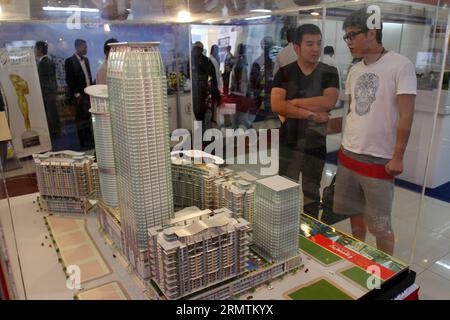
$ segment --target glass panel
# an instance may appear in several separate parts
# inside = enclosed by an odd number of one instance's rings
[[[405,155],[410,158],[409,167],[415,166],[415,170],[405,171],[404,179],[410,183],[407,187],[411,190],[421,190],[423,196],[420,206],[420,214],[417,220],[414,251],[411,257],[412,265],[417,264],[421,267],[429,268],[418,276],[417,283],[421,285],[422,299],[449,299],[448,290],[450,284],[448,272],[448,248],[450,244],[448,229],[450,217],[449,196],[448,187],[450,178],[444,164],[449,162],[448,141],[450,134],[448,130],[448,27],[448,12],[445,4],[441,4],[441,8],[436,8],[431,31],[431,41],[430,48],[422,48],[426,52],[417,53],[416,67],[420,66],[420,77],[418,81],[419,88],[417,97],[415,117],[409,145]]]
[[[93,267],[101,274],[111,266],[116,281],[123,281],[125,288],[112,288],[121,298],[153,298],[160,293],[160,281],[142,294],[142,281],[123,276],[117,258],[127,257],[137,274],[148,275],[155,250],[146,256],[147,228],[160,221],[149,214],[157,205],[181,208],[195,205],[202,209],[228,208],[234,217],[248,220],[252,228],[272,228],[273,233],[258,233],[257,239],[275,243],[264,250],[246,244],[256,240],[245,232],[234,236],[242,240],[239,255],[249,260],[241,263],[242,270],[270,268],[275,275],[290,268],[295,273],[297,261],[277,265],[270,257],[276,246],[292,249],[289,236],[297,237],[295,225],[299,219],[301,258],[331,259],[337,265],[350,254],[361,259],[342,275],[355,279],[371,265],[380,269],[382,280],[398,279],[409,266],[420,274],[417,280],[427,298],[447,298],[449,293],[435,291],[428,283],[438,282],[443,288],[450,288],[448,249],[450,245],[448,191],[448,113],[446,99],[449,88],[448,37],[448,8],[433,1],[342,1],[298,0],[262,1],[145,0],[114,1],[5,1],[0,6],[0,31],[1,93],[6,105],[5,121],[12,130],[12,138],[1,139],[0,154],[2,160],[0,192],[0,267],[5,278],[0,297],[6,297],[4,286],[11,298],[88,298],[93,282],[85,281],[79,289],[69,289],[65,281],[72,269],[59,243],[72,240],[57,231],[61,210],[86,223],[86,228],[71,230],[79,236],[94,235],[85,245],[95,244],[105,258]],[[116,119],[116,143],[124,150],[140,148],[149,138],[166,130],[184,129],[182,135],[192,134],[192,147],[220,157],[226,161],[219,172],[214,166],[172,166],[173,199],[153,199],[153,194],[171,194],[167,154],[154,155],[157,146],[147,145],[138,159],[133,152],[120,158],[122,164],[132,163],[127,173],[116,177],[112,149],[95,147],[91,125],[96,136],[106,140],[112,125],[102,117],[110,110],[104,105],[95,107],[98,114],[91,118],[92,101],[66,77],[65,59],[73,57],[75,38],[85,39],[77,45],[90,60],[81,60],[78,81],[94,84],[105,60],[104,41],[110,38],[128,42],[159,42],[160,55],[141,55],[157,66],[148,73],[162,71],[165,79],[149,77],[139,84],[134,78],[124,80],[122,85],[110,82],[117,106],[136,103],[119,116],[135,124],[126,126]],[[370,42],[360,42],[360,49],[369,43],[375,48],[367,66],[353,58],[348,48],[371,35],[343,27],[345,19],[364,4],[378,6],[383,20],[382,47]],[[417,82],[413,123],[403,161],[403,172],[388,180],[384,166],[395,154],[401,158],[402,147],[395,148],[400,117],[397,94],[411,94]],[[34,154],[62,150],[83,151],[85,155],[68,152],[58,164],[48,163],[46,174],[61,178],[52,180],[36,169]],[[289,178],[281,184],[300,183],[279,197],[272,187],[262,193],[261,180],[277,174]],[[233,297],[248,298],[247,290],[271,280],[265,272],[235,285]],[[133,71],[140,78],[142,71],[127,63],[123,53],[116,53],[112,69]],[[186,291],[223,278],[217,273],[210,273],[207,279],[196,278],[180,287]],[[198,297],[228,298],[229,289],[218,285],[215,292],[200,292]],[[144,107],[167,105],[168,113],[137,113]],[[62,193],[42,201],[44,183]],[[341,201],[340,213],[352,213],[359,218],[333,214],[333,198]],[[127,176],[155,183],[147,194],[148,183],[134,185],[122,177]],[[172,273],[163,293],[176,298]],[[288,31],[309,24],[308,31],[301,39]],[[140,192],[139,198],[117,196],[116,181],[127,195]],[[52,295],[39,294],[39,283],[48,283]],[[163,162],[167,167],[157,182],[153,173]],[[94,196],[73,199],[61,198],[76,192],[85,196],[90,190]],[[233,276],[229,255],[222,277]],[[145,209],[134,223],[128,223],[138,206]],[[209,265],[195,265],[194,270],[205,270],[218,261],[209,257]],[[31,253],[40,253],[42,268],[36,268]],[[274,298],[269,285],[263,295],[251,294],[256,298]],[[287,213],[294,212],[298,203],[304,213],[300,219]],[[361,118],[374,112],[378,115],[361,124]],[[370,291],[359,291],[350,295],[357,299]],[[284,53],[289,61],[278,67]],[[351,152],[338,155],[342,145]],[[144,91],[146,87],[156,88],[153,95]],[[335,188],[329,188],[338,170]],[[195,235],[188,234],[189,241],[198,241]],[[201,130],[193,120],[202,120]],[[126,207],[121,214],[116,203]],[[203,252],[193,246],[196,256]],[[167,234],[168,241],[178,235]],[[147,164],[152,155],[157,161]],[[103,201],[95,203],[103,192]],[[123,233],[131,236],[124,242]],[[98,233],[97,218],[102,228]],[[354,174],[362,167],[363,174]]]
[[[383,124],[371,123],[367,135],[392,142],[384,143],[370,140],[362,142],[376,148],[368,151],[363,147],[352,150],[365,150],[371,157],[357,160],[379,163],[382,175],[396,145],[398,108],[396,95],[400,92],[414,93],[417,82],[414,118],[408,148],[404,152],[403,173],[377,191],[358,182],[354,189],[344,191],[343,201],[348,209],[364,219],[363,232],[358,232],[355,218],[341,217],[329,213],[327,197],[322,198],[324,187],[328,186],[335,175],[338,161],[338,152],[342,144],[342,133],[348,120],[349,98],[345,91],[349,71],[357,61],[353,61],[346,43],[342,38],[345,33],[343,26],[345,18],[363,6],[357,3],[339,4],[327,4],[326,8],[302,10],[286,10],[282,16],[272,12],[249,19],[245,17],[235,20],[218,19],[202,25],[192,25],[192,42],[201,41],[204,47],[203,54],[211,58],[210,48],[216,44],[219,48],[220,68],[224,84],[221,104],[214,105],[207,98],[213,91],[201,85],[192,94],[201,101],[194,100],[194,110],[197,102],[199,113],[197,120],[203,120],[203,130],[210,128],[244,128],[281,128],[280,149],[287,142],[283,140],[283,128],[273,112],[270,96],[275,76],[272,69],[278,54],[286,44],[285,36],[287,28],[307,24],[317,25],[322,31],[322,49],[332,46],[334,54],[329,56],[322,54],[320,61],[330,63],[338,68],[340,94],[330,111],[326,131],[326,150],[324,141],[320,150],[306,147],[307,153],[300,152],[297,158],[292,147],[286,154],[280,153],[280,171],[284,157],[294,166],[293,171],[281,173],[297,181],[298,169],[302,172],[305,213],[332,224],[338,229],[364,241],[371,246],[389,254],[400,260],[403,265],[412,264],[414,270],[420,271],[432,264],[447,249],[448,239],[425,231],[419,220],[420,207],[429,200],[421,196],[433,124],[433,111],[440,93],[438,89],[444,50],[447,9],[420,4],[401,4],[371,1],[367,3],[378,6],[383,20],[383,34],[381,50],[385,48],[388,58],[395,52],[401,54],[409,69],[408,75],[401,79],[399,74],[390,77],[411,83],[411,88],[400,88],[404,83],[395,83],[397,90],[391,92],[378,83],[379,93],[367,87],[359,92],[353,91],[354,99],[372,103],[370,94],[380,101],[387,95],[392,94],[390,113],[385,113],[386,120],[380,120]],[[438,244],[433,250],[415,249],[413,243],[421,237],[427,244]],[[234,61],[229,76],[225,71],[225,60],[233,55]],[[423,118],[426,105],[430,105],[426,123]],[[392,148],[386,154],[375,146]],[[360,192],[360,199],[349,197],[354,192]],[[384,210],[383,216],[369,220],[371,214],[379,215]],[[339,188],[345,188],[339,180],[335,192],[340,193]],[[378,198],[373,204],[369,190]],[[240,92],[236,92],[236,73]],[[250,165],[238,167],[250,171]],[[301,133],[296,137],[305,139],[305,135]],[[373,60],[385,56],[384,52]],[[300,145],[300,150],[305,150],[305,145]],[[385,121],[392,121],[388,128]],[[313,138],[306,136],[306,142]],[[231,55],[227,50],[231,45]],[[383,194],[382,190],[392,191]],[[418,227],[416,239],[416,222]],[[227,89],[228,76],[230,83]],[[379,125],[378,129],[370,128]]]

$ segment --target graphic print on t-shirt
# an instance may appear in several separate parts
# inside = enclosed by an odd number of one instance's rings
[[[373,103],[376,99],[376,94],[379,87],[379,78],[377,74],[371,73],[363,73],[358,79],[355,88],[356,112],[360,117],[368,113]]]

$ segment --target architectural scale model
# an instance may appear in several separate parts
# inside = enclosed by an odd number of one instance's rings
[[[124,235],[123,244],[124,253],[141,278],[146,279],[150,277],[148,258],[148,228],[167,223],[174,215],[170,154],[166,79],[158,43],[112,43],[108,63],[107,79],[111,116],[114,155],[117,177],[117,184],[122,231]]]
[[[254,203],[255,181],[258,179],[247,173],[237,172],[230,169],[221,167],[225,160],[202,151],[194,150],[188,150],[186,151],[175,151],[171,153],[172,167],[172,180],[174,196],[174,203],[176,208],[183,208],[192,206],[196,206],[202,209],[209,209],[213,210],[225,207],[231,211],[234,217],[242,217],[251,223],[254,209]],[[202,158],[199,164],[194,163],[196,158]]]
[[[187,151],[175,151],[171,153],[172,169],[172,178],[174,201],[175,207],[181,209],[187,207],[196,206],[202,209],[214,208],[214,196],[213,191],[215,179],[220,176],[226,174],[227,171],[220,170],[220,166],[224,161],[221,159],[213,156],[202,151],[192,150]],[[195,162],[196,157],[200,157],[203,159],[210,159],[211,163],[204,163],[202,159],[197,165]]]
[[[233,173],[220,178],[214,181],[214,208],[226,207],[233,213],[233,217],[241,217],[248,221],[251,225],[253,223],[254,207],[255,184],[252,182],[247,180],[238,173]]]
[[[98,166],[97,162],[94,162],[91,167],[92,184],[93,194],[93,198],[97,199],[101,199],[102,197],[101,185],[100,180],[100,175]]]
[[[254,232],[253,237],[255,247],[260,254],[267,260],[272,261],[282,261],[292,257],[298,254],[298,243],[300,218],[299,203],[299,184],[281,176],[273,176],[256,181],[255,210],[253,225]]]
[[[244,295],[248,299],[254,297],[247,293],[268,284],[282,283],[273,292],[259,291],[257,297],[262,298],[297,299],[310,296],[319,287],[335,290],[339,297],[354,299],[368,292],[363,283],[366,265],[373,262],[367,256],[375,256],[372,251],[314,219],[307,217],[300,219],[303,203],[301,185],[281,176],[258,178],[244,171],[238,172],[223,166],[224,160],[197,150],[170,152],[166,84],[158,43],[120,43],[112,44],[108,64],[108,86],[92,86],[85,89],[91,98],[93,120],[98,163],[94,163],[93,157],[70,151],[34,155],[39,189],[44,208],[55,213],[86,213],[90,206],[89,198],[101,198],[94,207],[101,234],[109,238],[112,247],[119,252],[129,271],[133,270],[149,291],[161,293],[161,299],[236,299]],[[77,237],[65,238],[65,224],[79,230],[84,223],[57,219],[50,219],[48,228],[53,228],[63,263],[70,264],[70,258],[84,257],[86,252],[72,251]],[[96,296],[91,291],[113,287],[118,290],[117,296],[126,297],[126,291],[113,281],[90,291],[83,291],[78,297]],[[383,281],[405,268],[399,263],[387,264],[383,262]],[[361,257],[353,261],[348,258],[356,256],[356,250],[361,250]],[[377,257],[379,261],[390,261],[387,255]],[[306,266],[306,271],[298,276],[294,275]],[[315,270],[307,275],[308,267]],[[288,281],[280,281],[284,276],[288,277]],[[331,275],[322,276],[331,269]]]
[[[116,208],[119,206],[119,202],[117,190],[117,183],[114,158],[111,125],[111,117],[109,107],[107,85],[94,85],[86,88],[85,92],[90,96],[92,120],[94,133],[96,156],[98,171],[98,177],[100,181],[100,187],[102,196],[102,200],[107,207]]]
[[[151,276],[168,299],[176,299],[206,288],[237,276],[247,271],[248,247],[248,222],[243,219],[234,219],[230,210],[224,208],[216,210],[201,210],[196,207],[190,207],[177,212],[174,217],[167,226],[153,227],[149,229],[149,244]]]
[[[44,209],[51,213],[85,214],[90,210],[92,206],[88,200],[94,198],[95,196],[98,183],[95,177],[95,171],[94,158],[83,153],[71,151],[62,151],[60,152],[49,152],[42,154],[37,154],[33,155],[36,171],[37,184],[41,195],[40,200]]]

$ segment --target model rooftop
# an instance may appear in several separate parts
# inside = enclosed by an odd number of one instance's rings
[[[269,188],[277,192],[283,191],[286,190],[293,188],[298,187],[298,183],[278,175],[266,178],[257,181],[256,183],[260,184]]]
[[[184,159],[188,161],[190,160],[191,161],[197,159],[198,164],[205,163],[212,163],[217,165],[221,165],[224,164],[224,160],[221,158],[205,152],[204,151],[196,150],[182,150],[180,151],[172,151],[171,154],[172,162],[176,159]]]
[[[43,164],[48,163],[67,164],[82,163],[87,160],[92,161],[94,160],[94,157],[86,154],[82,152],[78,152],[66,150],[67,151],[53,152],[49,152],[42,154],[34,154],[33,156],[35,163],[41,163]]]
[[[175,218],[174,218],[170,220],[170,224],[178,224],[182,222],[186,222],[190,220],[195,220],[199,219],[203,216],[208,215],[212,213],[212,211],[208,209],[204,210],[200,210],[200,209],[194,206],[190,207],[188,207],[181,210],[175,213]]]
[[[167,250],[177,247],[185,243],[189,243],[196,240],[188,238],[198,235],[204,232],[216,234],[219,231],[215,228],[227,228],[224,230],[233,230],[237,227],[243,227],[249,224],[246,220],[240,218],[236,219],[232,217],[232,212],[226,208],[222,208],[212,211],[208,209],[206,210],[201,210],[196,207],[189,207],[175,213],[175,218],[170,220],[169,225],[149,228],[148,232],[150,236],[153,234],[159,234],[159,240],[163,248]]]
[[[139,47],[158,46],[160,45],[160,42],[120,42],[116,43],[110,43],[107,45],[113,47],[120,46],[128,46]]]

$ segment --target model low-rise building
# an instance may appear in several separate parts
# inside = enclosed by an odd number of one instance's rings
[[[149,249],[151,277],[168,299],[177,299],[233,278],[245,272],[248,255],[248,222],[242,218],[234,219],[230,210],[224,208],[213,211],[209,210],[201,210],[195,207],[190,207],[177,212],[175,218],[171,220],[170,225],[149,228]]]
[[[88,199],[95,197],[95,184],[93,175],[94,157],[86,155],[80,152],[65,151],[59,152],[48,152],[44,154],[37,154],[33,155],[36,171],[37,184],[41,195],[40,200],[44,208],[53,213],[84,214],[92,207]]]

